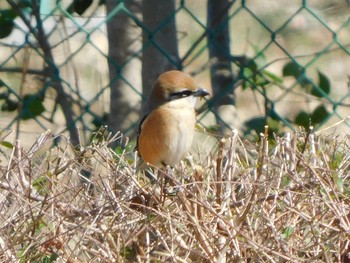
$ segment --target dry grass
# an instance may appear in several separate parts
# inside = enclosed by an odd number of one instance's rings
[[[300,132],[294,136],[287,135],[270,141],[262,135],[260,143],[254,144],[243,141],[236,134],[219,142],[216,152],[198,157],[195,161],[183,163],[175,168],[155,171],[159,178],[158,183],[150,183],[126,152],[114,153],[107,147],[109,139],[96,139],[95,143],[73,154],[67,141],[66,146],[51,147],[54,138],[48,131],[38,139],[30,150],[24,151],[18,141],[13,145],[4,143],[5,138],[0,139],[3,158],[1,163],[0,198],[0,258],[2,262],[319,262],[349,262],[350,218],[350,193],[349,178],[350,152],[347,140],[337,141],[333,138]]]

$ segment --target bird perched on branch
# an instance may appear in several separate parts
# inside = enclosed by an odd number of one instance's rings
[[[196,120],[194,107],[198,97],[203,97],[210,94],[204,89],[199,88],[191,76],[180,71],[175,70],[171,70],[160,75],[153,88],[147,102],[146,113],[139,126],[136,148],[144,161],[154,166],[168,165],[172,166],[179,162],[189,150],[191,146],[193,138]]]

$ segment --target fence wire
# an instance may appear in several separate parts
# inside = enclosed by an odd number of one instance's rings
[[[129,98],[123,118],[123,133],[133,134],[138,125],[141,103],[147,96],[142,90],[141,57],[147,46],[156,46],[166,60],[192,75],[201,86],[211,90],[210,67],[215,62],[208,54],[208,36],[221,30],[221,25],[209,30],[206,23],[207,16],[206,1],[199,0],[187,1],[177,1],[175,11],[152,31],[142,23],[142,5],[138,2],[130,7],[127,1],[118,1],[113,10],[107,13],[104,5],[95,0],[81,15],[71,11],[66,1],[53,1],[51,6],[40,6],[40,20],[36,19],[29,8],[24,8],[22,15],[16,16],[11,34],[1,39],[0,66],[0,100],[1,110],[0,126],[2,131],[17,130],[12,136],[28,139],[49,128],[58,134],[79,127],[78,140],[88,141],[91,131],[108,122],[111,101],[110,96],[110,86],[115,82],[121,82],[124,94]],[[247,134],[254,130],[258,133],[267,122],[276,131],[312,124],[319,129],[340,122],[344,123],[343,131],[347,133],[348,127],[350,87],[349,83],[350,65],[350,5],[346,0],[328,1],[272,1],[237,1],[228,1],[227,20],[229,26],[230,51],[227,55],[233,70],[233,79],[207,102],[207,107],[202,107],[200,122],[206,127],[215,129],[218,121],[229,129],[238,128]],[[106,24],[119,15],[132,20],[131,31],[133,35],[128,54],[122,63],[114,61],[109,57],[109,46]],[[153,37],[146,44],[142,40],[142,31],[155,35],[169,24],[173,16],[176,20],[180,61],[175,60]],[[225,114],[218,113],[216,102],[234,93],[235,110]],[[12,0],[0,5],[1,13],[0,21],[15,4]],[[63,101],[58,97],[61,91],[67,95]],[[110,77],[111,64],[117,73]],[[2,25],[2,34],[8,29]],[[122,110],[123,105],[115,105]]]

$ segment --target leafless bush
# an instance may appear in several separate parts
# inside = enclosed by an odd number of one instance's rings
[[[219,140],[216,152],[208,154],[201,159],[183,163],[173,168],[156,169],[152,171],[158,178],[157,182],[151,183],[134,161],[133,155],[121,150],[117,153],[108,148],[108,143],[120,135],[110,138],[96,137],[89,147],[76,150],[71,150],[68,142],[57,147],[52,146],[53,136],[49,131],[38,138],[30,150],[23,150],[19,141],[11,145],[0,137],[2,154],[0,188],[0,257],[3,262],[114,262],[324,262],[344,262],[348,261],[350,229],[349,146],[347,140],[338,141],[325,136],[301,132],[272,140],[262,135],[261,142],[256,144],[244,141],[237,135]]]

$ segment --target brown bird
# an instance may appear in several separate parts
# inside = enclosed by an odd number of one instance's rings
[[[199,88],[191,76],[180,71],[172,70],[161,74],[155,84],[147,102],[147,109],[146,114],[141,121],[139,128],[136,148],[144,161],[154,166],[168,165],[172,166],[178,163],[190,149],[193,138],[196,119],[194,107],[198,97],[203,97],[210,94],[204,89]]]

